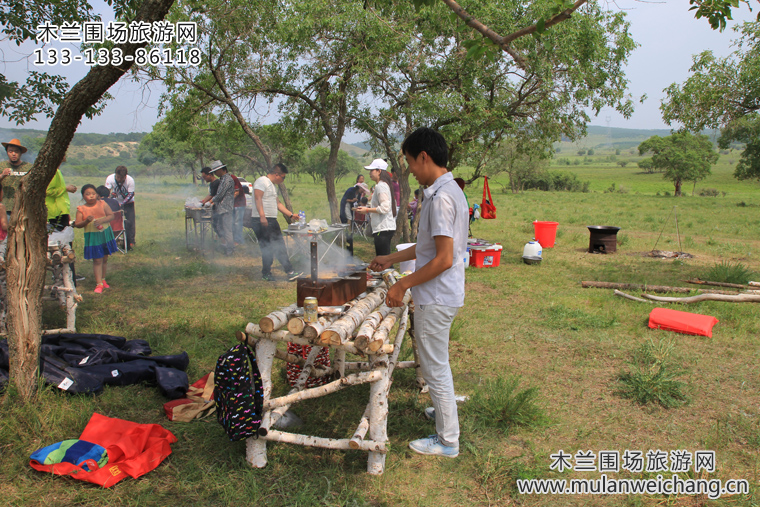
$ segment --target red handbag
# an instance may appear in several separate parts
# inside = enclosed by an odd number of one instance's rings
[[[490,189],[488,182],[488,177],[484,177],[483,197],[480,214],[483,219],[496,219],[496,208],[494,204],[491,196]]]

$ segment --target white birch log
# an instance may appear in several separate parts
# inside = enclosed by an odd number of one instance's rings
[[[302,336],[293,335],[286,330],[280,330],[269,333],[262,332],[259,326],[249,322],[244,330],[248,335],[259,338],[265,338],[276,341],[290,342],[301,345],[314,346],[315,344]],[[330,346],[336,349],[342,349],[349,353],[356,355],[364,355],[364,353],[356,349],[353,340],[342,344]]]
[[[365,436],[369,428],[369,405],[368,405],[354,433],[354,434],[350,440],[349,445],[351,449],[360,449]]]
[[[304,366],[293,388],[300,391],[304,389],[309,377],[312,373],[314,369],[314,362],[323,349],[322,347],[315,346],[310,348],[310,350],[304,362]]]
[[[684,304],[709,300],[713,301],[734,302],[738,303],[741,302],[760,302],[760,295],[750,294],[727,295],[719,294],[702,294],[694,296],[680,298],[674,297],[663,297],[646,294],[642,294],[642,297],[656,301],[665,302],[683,303]]]
[[[345,361],[346,351],[341,349],[335,352],[333,360],[333,374],[335,379],[339,379],[345,377]]]
[[[300,335],[304,332],[305,324],[303,317],[293,317],[289,319],[287,324],[287,328],[290,333],[294,335]]]
[[[320,448],[342,450],[347,450],[352,449],[349,439],[334,439],[282,432],[277,430],[270,430],[265,438],[266,440]],[[388,450],[386,442],[362,441],[360,445],[359,450],[375,452],[385,454]]]
[[[304,337],[311,341],[316,341],[322,333],[338,316],[323,316],[319,317],[318,321],[314,323],[309,323],[304,327],[303,334]]]
[[[369,436],[372,441],[381,442],[387,442],[388,395],[392,379],[392,374],[407,327],[408,317],[408,308],[402,307],[403,315],[394,342],[395,350],[389,361],[388,367],[382,369],[382,378],[370,386],[369,416]],[[386,454],[371,451],[368,457],[367,472],[372,475],[379,475],[383,473],[385,468]]]
[[[66,293],[67,328],[76,330],[76,311],[78,306],[76,289],[74,284],[73,273],[69,264],[64,264],[62,272],[63,289]]]
[[[348,341],[353,332],[376,307],[383,303],[386,293],[383,288],[372,293],[357,303],[348,310],[345,315],[333,322],[320,336],[320,343],[324,344],[339,345]]]
[[[368,315],[359,328],[355,340],[355,346],[360,350],[367,351],[368,344],[378,326],[391,310],[384,302],[377,310]]]
[[[272,332],[278,330],[284,326],[286,326],[292,314],[297,308],[295,304],[282,310],[273,311],[259,321],[259,325],[263,332]]]
[[[264,406],[265,409],[273,409],[305,400],[321,397],[341,390],[349,386],[376,382],[382,378],[382,373],[377,371],[370,371],[349,375],[324,385],[304,390],[267,401]]]
[[[76,333],[76,329],[61,328],[59,329],[42,330],[42,335],[52,335],[59,334],[72,333]]]
[[[391,311],[382,321],[378,326],[367,346],[370,353],[376,353],[386,344],[389,335],[396,322],[402,313],[406,311],[407,306],[411,298],[411,291],[407,290],[402,300],[404,306],[393,308]]]
[[[268,401],[270,397],[272,389],[271,375],[272,365],[275,354],[276,346],[276,342],[268,339],[262,339],[256,345],[255,350],[262,383],[263,398],[264,404]],[[266,440],[263,438],[257,438],[249,437],[246,441],[246,459],[253,467],[260,468],[265,467],[267,463]],[[264,410],[262,421],[262,428],[269,428],[270,424],[270,411]]]

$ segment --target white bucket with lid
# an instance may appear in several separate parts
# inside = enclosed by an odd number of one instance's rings
[[[414,259],[409,261],[404,261],[400,263],[399,271],[402,273],[409,272],[415,272],[416,262]],[[403,243],[396,246],[397,251],[401,251],[416,245],[416,243]]]

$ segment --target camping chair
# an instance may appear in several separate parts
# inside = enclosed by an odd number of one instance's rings
[[[359,212],[353,211],[353,218],[351,222],[351,234],[361,234],[366,240],[367,236],[367,230],[369,225],[369,221],[367,215]]]
[[[124,217],[124,210],[113,211],[114,217],[110,224],[113,231],[116,242],[117,248],[120,252],[126,254],[128,250],[128,245],[125,226],[127,221]]]

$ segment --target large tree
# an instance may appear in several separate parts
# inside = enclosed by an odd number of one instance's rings
[[[55,111],[46,139],[30,171],[21,182],[10,221],[6,259],[9,344],[11,378],[22,397],[29,398],[34,394],[37,382],[41,336],[41,296],[46,273],[46,258],[47,244],[45,192],[63,158],[83,115],[95,105],[112,85],[116,83],[131,67],[131,61],[117,67],[110,65],[93,67],[88,74],[66,93]],[[163,19],[174,0],[144,0],[135,4],[135,14],[130,19],[149,23]],[[135,55],[137,48],[144,47],[146,43],[130,43],[117,46],[126,55]],[[38,9],[55,9],[58,3],[40,5],[36,2],[28,2]],[[21,26],[28,27],[26,19],[17,19]]]
[[[756,135],[760,128],[760,22],[750,22],[737,27],[740,37],[734,44],[736,50],[727,58],[717,58],[710,50],[694,56],[694,63],[691,69],[692,75],[681,85],[675,83],[666,88],[667,96],[661,106],[663,117],[668,124],[681,123],[686,131],[699,132],[705,128],[722,128],[719,145],[726,148],[734,142],[745,143],[745,148],[734,174],[739,179],[760,178],[760,138]]]
[[[677,132],[667,137],[655,136],[651,137],[639,145],[639,151],[641,155],[651,152],[653,167],[664,171],[664,178],[673,182],[675,189],[674,196],[682,195],[681,188],[684,181],[696,182],[705,178],[711,173],[711,167],[718,159],[718,155],[708,137],[704,135],[694,135],[688,132]]]

